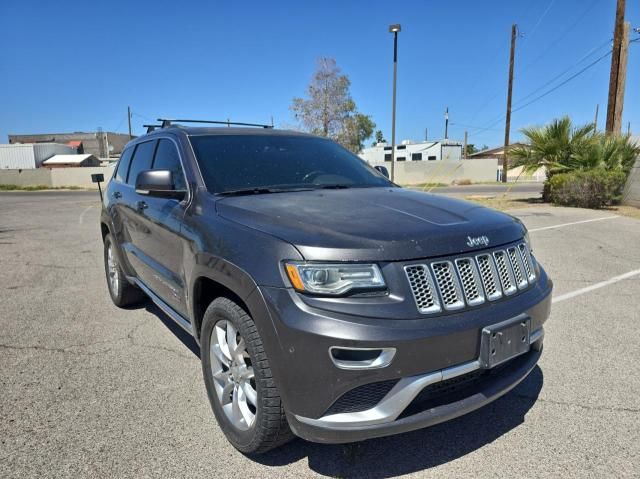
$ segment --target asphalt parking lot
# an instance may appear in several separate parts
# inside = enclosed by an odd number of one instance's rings
[[[640,221],[608,212],[540,206],[512,210],[529,227],[535,253],[555,282],[554,306],[546,330],[545,350],[540,364],[522,384],[500,400],[469,415],[429,429],[348,446],[325,446],[299,440],[257,459],[246,458],[227,443],[211,413],[202,380],[197,346],[150,303],[128,311],[114,307],[108,296],[103,272],[97,194],[73,193],[0,193],[0,462],[0,477],[303,477],[307,476],[390,477],[408,474],[425,477],[640,477]]]

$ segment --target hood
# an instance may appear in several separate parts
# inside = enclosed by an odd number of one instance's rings
[[[525,234],[522,225],[511,216],[466,201],[400,188],[360,188],[295,192],[222,198],[215,203],[218,214],[227,219],[277,237],[294,245],[307,260],[331,261],[387,261],[408,260],[462,253],[487,247],[484,240],[473,242],[474,238],[485,237],[490,247],[518,240]]]

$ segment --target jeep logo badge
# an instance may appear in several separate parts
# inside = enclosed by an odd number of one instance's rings
[[[490,241],[488,237],[487,236],[483,236],[473,237],[468,236],[467,239],[467,246],[471,247],[484,246],[488,246]]]

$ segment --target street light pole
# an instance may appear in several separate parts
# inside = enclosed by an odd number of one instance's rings
[[[394,45],[393,68],[393,88],[392,111],[392,140],[391,163],[391,181],[394,181],[395,171],[395,131],[396,109],[396,93],[397,71],[397,46],[398,34],[401,30],[400,24],[389,25],[389,32],[394,34]]]

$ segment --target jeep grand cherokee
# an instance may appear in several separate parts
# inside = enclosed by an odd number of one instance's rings
[[[249,127],[195,128],[166,123],[164,127],[129,142],[106,189],[101,217],[105,267],[109,293],[116,306],[126,306],[148,297],[196,340],[199,345],[205,386],[216,419],[230,442],[243,453],[261,453],[286,442],[294,434],[312,441],[328,443],[350,442],[418,429],[468,413],[507,393],[528,375],[541,356],[544,323],[549,315],[552,283],[533,255],[524,224],[508,215],[463,201],[401,188],[333,141],[301,133]]]

